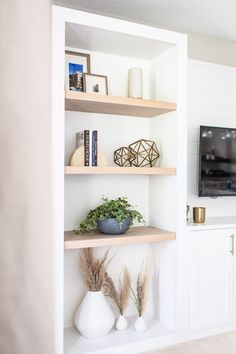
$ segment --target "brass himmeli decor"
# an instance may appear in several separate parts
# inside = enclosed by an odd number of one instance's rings
[[[122,147],[116,150],[115,149],[114,156],[114,160],[115,164],[116,164],[121,167],[130,167],[132,163],[132,162],[136,157],[130,150],[128,147]]]
[[[156,145],[154,141],[153,141],[142,139],[139,140],[129,145],[129,148],[131,152],[135,155],[135,159],[132,161],[132,165],[138,167],[143,167],[148,166],[153,167],[160,155]]]
[[[158,149],[154,141],[143,139],[141,139],[131,144],[127,147],[122,147],[114,151],[114,163],[122,167],[126,166],[144,167],[148,166],[153,167],[157,161],[160,156]]]

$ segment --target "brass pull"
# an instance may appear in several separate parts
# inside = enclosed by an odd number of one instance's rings
[[[232,255],[234,255],[235,252],[234,247],[234,232],[231,236],[230,234],[230,238],[232,239],[232,245],[230,253]]]

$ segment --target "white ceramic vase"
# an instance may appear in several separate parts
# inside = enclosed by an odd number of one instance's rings
[[[84,337],[91,338],[96,338],[105,337],[112,328],[114,324],[115,320],[114,314],[109,305],[104,295],[101,291],[94,292],[88,291],[82,301],[74,316],[74,321],[75,325],[78,330]]]
[[[115,326],[117,330],[123,330],[127,329],[128,325],[128,321],[127,320],[123,315],[119,315],[119,316],[116,321]]]
[[[147,324],[145,320],[144,320],[142,316],[141,316],[135,321],[134,325],[134,329],[138,332],[142,332],[146,330],[147,328]]]
[[[132,98],[143,98],[143,73],[141,68],[130,68],[128,74],[128,96]]]

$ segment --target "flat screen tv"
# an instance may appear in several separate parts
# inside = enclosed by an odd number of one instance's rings
[[[205,126],[200,126],[200,136],[199,159],[199,191],[198,195],[201,197],[236,196],[236,129],[228,128]]]

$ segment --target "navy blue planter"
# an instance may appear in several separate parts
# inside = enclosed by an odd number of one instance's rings
[[[109,234],[113,235],[122,234],[126,232],[130,226],[132,222],[132,220],[131,218],[127,218],[121,225],[115,218],[106,218],[108,219],[101,220],[97,222],[97,226],[99,231],[105,234]]]

